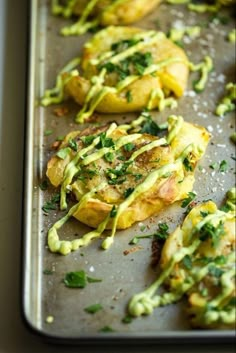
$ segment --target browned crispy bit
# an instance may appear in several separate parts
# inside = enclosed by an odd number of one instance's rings
[[[59,145],[60,147],[61,141],[54,141],[51,146],[52,149],[58,149]]]
[[[93,115],[87,119],[86,118],[86,122],[92,123],[97,122],[98,118],[98,116],[99,115],[95,114]]]
[[[129,249],[125,250],[124,251],[123,253],[126,257],[126,255],[130,255],[129,254],[143,249],[143,247],[139,246],[135,246]]]
[[[68,114],[69,113],[69,109],[66,107],[57,107],[59,108],[55,108],[53,111],[54,115],[56,115],[58,117],[62,117]]]
[[[152,256],[151,265],[154,267],[158,265],[160,260],[162,248],[163,247],[163,243],[161,243],[156,239],[155,238],[152,242]]]

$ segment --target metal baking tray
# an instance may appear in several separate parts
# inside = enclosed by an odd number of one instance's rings
[[[142,240],[140,251],[124,256],[124,251],[130,247],[129,242],[134,236],[141,233],[141,225],[137,224],[125,231],[118,231],[113,245],[107,252],[100,249],[101,240],[96,240],[88,247],[64,256],[50,253],[46,245],[47,230],[62,215],[57,211],[51,211],[47,217],[41,209],[45,201],[49,200],[55,191],[51,189],[42,192],[39,185],[45,178],[46,162],[52,154],[51,146],[56,137],[82,127],[73,123],[77,107],[71,102],[63,104],[69,108],[69,114],[65,117],[57,117],[54,113],[55,106],[44,108],[40,106],[39,99],[45,89],[53,86],[57,73],[70,58],[80,55],[82,45],[92,34],[87,34],[80,37],[61,37],[58,30],[69,21],[54,17],[50,14],[50,2],[45,0],[32,0],[30,12],[30,35],[28,99],[28,108],[26,133],[23,253],[23,294],[22,298],[24,318],[29,327],[44,337],[54,340],[74,343],[107,341],[132,342],[170,342],[194,340],[231,340],[234,336],[234,331],[194,330],[190,328],[184,314],[184,302],[156,309],[151,316],[134,319],[131,324],[122,324],[122,319],[126,314],[126,309],[129,299],[135,294],[141,291],[153,281],[156,275],[151,265],[151,240]],[[184,119],[207,127],[213,136],[204,158],[200,162],[201,170],[197,169],[194,189],[197,193],[197,201],[211,198],[220,205],[224,198],[225,193],[234,183],[234,145],[228,140],[235,127],[234,112],[221,119],[213,114],[217,103],[224,93],[224,84],[234,78],[235,58],[234,45],[226,40],[226,34],[235,24],[231,16],[228,24],[223,24],[216,18],[210,20],[211,14],[197,14],[186,10],[186,6],[173,6],[163,3],[135,26],[160,29],[165,32],[171,27],[180,24],[192,25],[208,23],[208,27],[203,25],[201,37],[194,40],[185,40],[184,46],[191,61],[198,62],[208,53],[213,58],[215,70],[211,74],[205,91],[200,94],[195,94],[192,89],[194,74],[190,75],[188,90],[173,113],[183,115]],[[147,226],[143,234],[153,232],[158,221],[167,222],[171,230],[183,219],[183,210],[178,203],[141,224]],[[62,281],[66,273],[82,269],[92,277],[101,278],[102,282],[89,285],[83,289],[74,289],[66,288]],[[64,227],[60,237],[70,239],[85,231],[87,227],[72,219]],[[98,114],[98,121],[128,121],[137,114],[130,115]],[[225,173],[214,172],[209,167],[210,163],[227,159],[230,169]],[[95,303],[101,303],[104,309],[94,315],[88,315],[83,308]],[[167,109],[161,113],[154,112],[152,117],[164,121],[173,111]],[[115,332],[101,333],[100,329],[106,326],[112,327]],[[50,325],[46,320],[48,316],[53,316],[54,320]],[[50,136],[44,136],[45,130],[54,130]],[[223,10],[220,15],[229,17],[228,10]],[[51,275],[44,274],[45,270],[53,271]]]

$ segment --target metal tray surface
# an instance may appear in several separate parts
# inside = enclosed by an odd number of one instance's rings
[[[51,146],[56,137],[81,127],[73,122],[77,107],[72,103],[64,103],[69,109],[69,114],[65,117],[57,117],[54,113],[55,106],[44,108],[39,105],[39,99],[45,89],[53,86],[56,75],[68,60],[80,54],[82,45],[92,34],[87,34],[80,37],[70,37],[64,38],[59,35],[59,29],[69,21],[54,17],[50,13],[50,1],[34,0],[31,4],[30,56],[27,129],[26,140],[25,192],[24,199],[25,208],[24,225],[23,260],[23,310],[26,321],[37,332],[47,337],[75,342],[82,342],[88,339],[98,340],[119,339],[144,341],[145,339],[166,342],[192,339],[231,339],[235,333],[231,331],[191,330],[184,314],[184,302],[156,309],[152,315],[135,319],[129,324],[124,324],[121,320],[126,314],[126,309],[129,299],[135,294],[141,291],[153,281],[156,275],[151,265],[151,239],[143,240],[140,244],[143,249],[125,256],[123,251],[130,247],[129,242],[133,236],[141,233],[140,223],[125,231],[118,231],[113,245],[107,252],[100,249],[101,240],[96,240],[88,247],[64,256],[50,253],[46,245],[47,232],[49,228],[62,214],[57,211],[51,211],[47,217],[43,212],[42,205],[56,192],[50,188],[43,192],[38,185],[45,179],[46,162],[53,153]],[[218,22],[217,18],[210,23],[211,14],[198,14],[188,11],[185,6],[162,4],[135,26],[160,29],[165,32],[174,25],[192,25],[208,23],[202,30],[202,35],[198,39],[184,41],[184,47],[191,61],[198,62],[206,55],[210,55],[214,61],[214,70],[211,74],[205,91],[200,94],[195,94],[192,89],[192,82],[196,74],[191,74],[188,88],[184,97],[179,100],[178,108],[174,111],[167,109],[161,113],[153,112],[153,117],[163,121],[172,113],[183,115],[184,119],[207,127],[213,135],[205,156],[200,162],[201,170],[197,169],[194,190],[197,194],[197,201],[212,198],[219,206],[224,199],[225,193],[234,183],[234,145],[228,140],[235,127],[234,113],[228,114],[222,119],[214,115],[216,104],[223,95],[225,83],[234,79],[235,70],[235,46],[226,40],[226,33],[235,26],[232,16],[226,26]],[[142,223],[147,226],[143,234],[155,231],[158,221],[167,222],[171,230],[183,219],[183,210],[178,203]],[[103,282],[91,284],[83,289],[74,289],[66,288],[62,281],[66,273],[82,269],[92,277],[101,278]],[[63,228],[60,234],[63,239],[70,239],[84,233],[87,228],[72,218]],[[137,116],[137,114],[122,115],[98,114],[98,121],[112,121],[123,122]],[[225,173],[218,173],[209,168],[210,163],[226,160],[231,168]],[[85,312],[84,308],[95,303],[101,303],[104,309],[94,315]],[[110,326],[115,330],[111,333],[102,333],[98,331],[105,326]],[[46,320],[48,316],[53,316],[54,320],[50,325]],[[50,136],[44,136],[45,130],[54,130]],[[53,271],[51,275],[44,274],[45,269]],[[227,8],[220,15],[229,16]]]

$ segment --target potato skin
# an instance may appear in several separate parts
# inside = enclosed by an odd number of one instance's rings
[[[73,216],[83,223],[95,228],[103,221],[110,212],[113,206],[121,204],[124,200],[124,192],[129,188],[135,188],[152,171],[164,165],[173,163],[176,158],[171,144],[157,147],[143,153],[136,158],[134,163],[130,165],[129,172],[125,177],[125,181],[120,184],[108,185],[102,190],[97,192],[95,197],[91,197]],[[134,222],[141,221],[158,212],[163,208],[178,200],[185,198],[188,192],[192,190],[194,179],[193,172],[186,172],[183,165],[178,171],[169,176],[157,180],[157,182],[146,191],[137,197],[120,216],[118,220],[117,229],[124,229],[130,227]],[[79,201],[83,195],[92,190],[103,182],[107,180],[107,172],[108,168],[114,168],[122,163],[116,159],[112,162],[107,162],[104,158],[100,158],[93,163],[93,167],[97,172],[91,177],[87,177],[86,182],[78,179],[72,185],[72,192]],[[61,161],[59,157],[55,156],[48,162],[47,176],[56,187],[62,183],[63,175],[62,170],[69,161]],[[204,133],[204,129],[184,122],[183,127],[184,134],[188,133],[192,137],[192,141],[202,146],[205,151],[210,136]],[[155,141],[157,137],[146,134],[142,134],[134,143],[135,146],[133,152],[150,142]],[[188,139],[184,140],[177,135],[172,142],[173,145],[180,144],[182,151],[189,143]],[[115,141],[122,136],[126,136],[126,131],[116,128],[110,137]],[[123,150],[122,154],[128,160],[132,153]],[[141,180],[137,181],[134,177],[137,173],[141,175]],[[112,222],[109,222],[106,228],[111,229]],[[89,133],[89,128],[86,132]],[[73,158],[70,155],[69,159]],[[180,130],[180,137],[182,135]]]
[[[96,5],[92,13],[92,16],[98,16],[102,26],[117,25],[123,25],[130,24],[137,21],[149,13],[156,6],[160,4],[161,0],[127,0],[123,3],[112,6],[109,10],[109,6],[113,4],[111,0],[100,0]],[[74,14],[79,15],[81,14],[88,2],[84,0],[79,0],[75,5],[73,10]]]
[[[138,80],[129,85],[119,93],[114,92],[110,92],[100,101],[95,111],[107,113],[118,113],[140,111],[146,107],[152,90],[158,88],[170,90],[176,97],[182,96],[187,85],[189,71],[187,62],[188,60],[183,50],[173,43],[163,35],[162,37],[149,47],[145,48],[144,52],[151,52],[154,64],[171,57],[175,58],[177,57],[183,60],[182,62],[171,63],[153,75],[140,76]],[[96,67],[91,64],[91,60],[96,59],[103,53],[109,50],[113,43],[131,38],[137,33],[143,31],[137,28],[123,27],[110,27],[101,31],[92,38],[84,47],[81,65],[83,69],[83,76],[78,76],[72,77],[66,85],[65,90],[67,95],[72,97],[79,105],[83,105],[86,95],[91,87],[90,79],[98,73]],[[115,73],[106,74],[105,85],[113,87],[117,84],[118,77]],[[132,95],[132,101],[127,103],[126,95],[126,91],[130,91]]]

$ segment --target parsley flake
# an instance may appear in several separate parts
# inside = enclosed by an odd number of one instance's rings
[[[112,147],[115,145],[112,139],[113,138],[106,137],[106,132],[104,132],[100,134],[100,140],[97,146],[97,148]]]
[[[63,281],[66,286],[66,287],[73,288],[85,288],[87,284],[87,283],[91,283],[100,282],[103,280],[99,279],[88,277],[84,270],[80,270],[82,271],[76,271],[67,273],[65,276]]]
[[[49,210],[56,210],[57,208],[57,204],[59,203],[60,199],[60,194],[58,193],[53,196],[52,197],[50,201],[46,201],[44,205],[42,206],[42,210],[47,213],[48,213]]]
[[[94,314],[99,311],[103,309],[102,305],[100,304],[94,304],[89,306],[85,308],[84,307],[84,311],[90,314]]]
[[[125,151],[129,152],[133,150],[135,148],[135,144],[131,143],[128,143],[125,145],[124,146]]]
[[[133,98],[132,94],[130,90],[128,90],[125,95],[126,99],[128,103],[132,102]]]
[[[117,209],[115,205],[114,204],[110,212],[110,217],[113,218],[115,217],[117,213]]]
[[[191,202],[195,199],[196,195],[194,192],[189,192],[188,195],[188,197],[183,200],[181,206],[183,208],[187,207]]]
[[[127,198],[133,193],[134,189],[135,188],[129,188],[125,190],[124,193],[124,198]]]
[[[104,155],[104,159],[108,162],[111,163],[114,159],[115,158],[113,153],[111,152],[109,152]]]
[[[183,264],[186,268],[186,269],[190,270],[192,267],[192,261],[190,256],[189,255],[185,255],[185,257],[183,259]]]
[[[228,169],[228,164],[226,160],[222,160],[220,163],[219,170],[221,172],[226,172]]]
[[[87,135],[89,136],[83,136],[80,138],[81,140],[84,144],[86,146],[90,145],[96,137],[97,136],[91,135]]]
[[[76,152],[78,150],[78,146],[76,140],[70,138],[68,142],[69,147]]]

